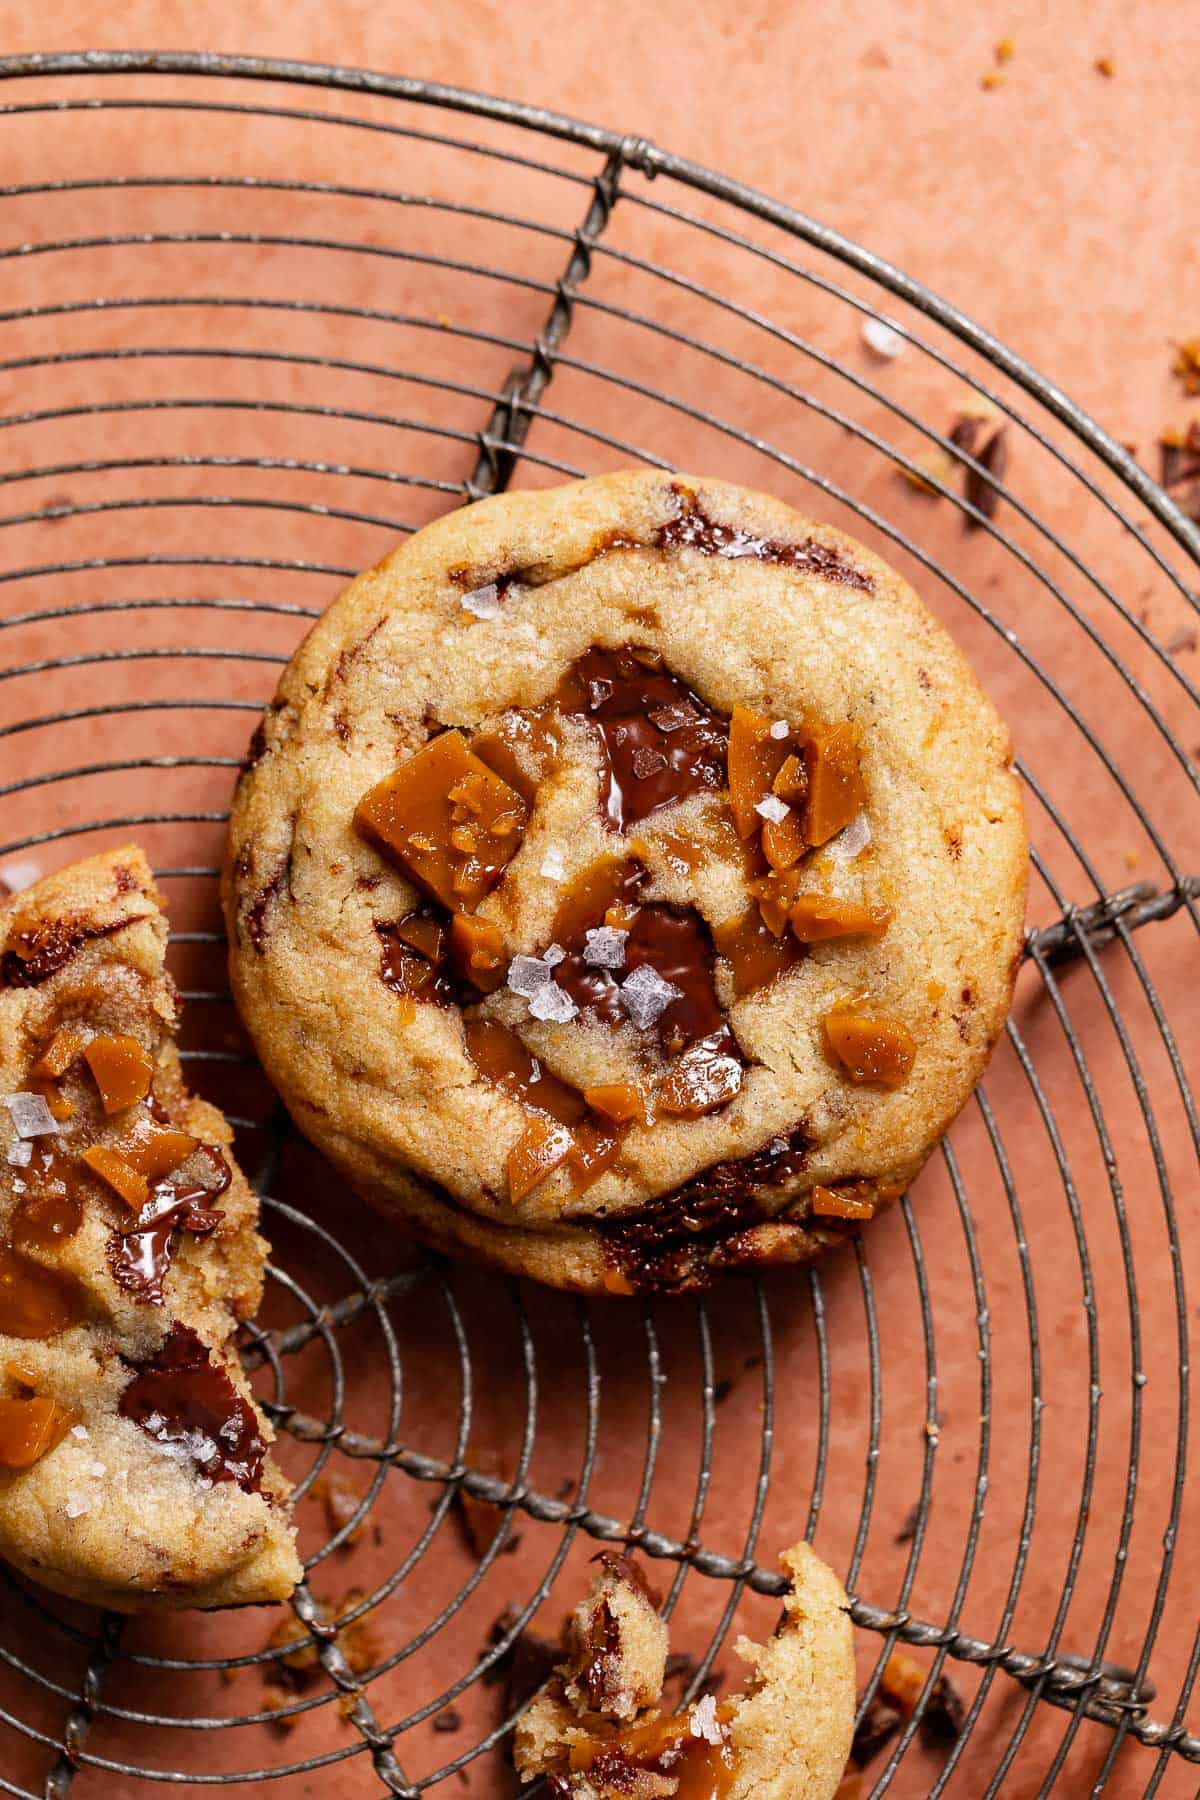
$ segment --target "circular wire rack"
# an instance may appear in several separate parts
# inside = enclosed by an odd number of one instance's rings
[[[294,1480],[307,1579],[290,1609],[128,1622],[56,1600],[6,1571],[0,1583],[0,1794],[152,1796],[167,1782],[282,1796],[516,1792],[508,1749],[531,1627],[552,1637],[603,1542],[639,1549],[673,1619],[676,1698],[727,1685],[735,1631],[763,1636],[779,1612],[778,1551],[804,1536],[842,1573],[852,1598],[865,1711],[892,1649],[906,1645],[927,1677],[914,1713],[864,1770],[862,1794],[1194,1793],[1200,1501],[1186,1482],[1198,1118],[1187,1072],[1197,1051],[1197,691],[1191,680],[1200,536],[1131,457],[1023,360],[898,270],[790,208],[645,142],[526,106],[361,71],[227,57],[124,53],[1,61],[2,463],[0,871],[11,883],[136,835],[169,898],[190,1079],[233,1118],[274,1249],[268,1302],[244,1349]],[[632,464],[699,470],[768,488],[863,537],[910,577],[969,654],[1015,729],[1032,839],[1031,923],[1013,1014],[985,1081],[910,1196],[827,1263],[675,1302],[595,1306],[480,1275],[389,1242],[285,1123],[239,1032],[226,989],[215,880],[229,791],[251,728],[299,638],[347,578],[433,515],[509,485],[535,485]],[[1006,469],[953,426],[985,402],[1005,433]],[[935,1743],[930,1717],[947,1676],[964,1696],[963,1728]]]

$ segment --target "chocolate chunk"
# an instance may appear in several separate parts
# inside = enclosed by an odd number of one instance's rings
[[[383,984],[400,996],[430,1002],[443,1008],[462,1002],[461,990],[444,966],[446,930],[430,907],[420,907],[396,921],[376,921],[374,927],[381,946],[379,972]]]
[[[216,1146],[201,1144],[188,1160],[189,1166],[200,1160],[207,1164],[212,1181],[189,1180],[184,1169],[154,1186],[149,1203],[141,1209],[132,1229],[111,1232],[106,1243],[107,1263],[116,1282],[139,1301],[156,1305],[163,1304],[165,1278],[172,1261],[175,1233],[183,1229],[195,1235],[207,1235],[217,1228],[224,1216],[213,1204],[229,1188],[233,1176],[228,1162]]]
[[[633,647],[614,650],[592,648],[579,659],[562,683],[557,698],[562,711],[584,717],[597,733],[602,753],[601,810],[610,828],[622,832],[665,805],[700,794],[720,792],[726,786],[727,723],[664,666],[658,653]],[[667,713],[667,727],[655,721]]]
[[[11,947],[0,954],[0,987],[7,988],[36,986],[48,979],[66,965],[87,942],[115,934],[135,922],[126,917],[105,925],[88,925],[59,918],[18,931],[10,939]]]
[[[969,504],[988,519],[994,518],[999,498],[998,485],[1003,479],[1008,460],[1007,423],[997,411],[980,407],[977,411],[961,413],[950,430],[950,441],[980,465],[980,470],[967,466],[964,470],[964,495]],[[980,521],[967,515],[966,522],[969,528],[979,528]]]
[[[234,1482],[246,1492],[259,1492],[266,1449],[251,1407],[236,1390],[228,1374],[192,1329],[176,1322],[161,1348],[151,1359],[133,1366],[133,1377],[120,1398],[119,1411],[175,1456],[190,1460],[199,1476],[213,1483]]]
[[[293,813],[289,821],[287,851],[278,861],[272,874],[245,912],[246,932],[257,955],[264,955],[268,935],[267,916],[285,883],[290,886],[292,859],[294,846],[296,817]],[[243,872],[239,859],[239,873],[248,873],[249,856]]]
[[[947,1673],[942,1673],[934,1684],[920,1722],[920,1730],[924,1739],[933,1746],[949,1747],[958,1740],[964,1728],[967,1708],[963,1697]]]
[[[714,982],[715,953],[707,926],[695,910],[654,903],[639,906],[627,928],[623,969],[616,971],[586,961],[586,931],[602,924],[604,914],[581,922],[577,933],[558,938],[568,952],[555,971],[556,979],[584,1015],[615,1027],[625,1021],[626,1012],[621,1003],[621,983],[640,968],[647,967],[678,991],[659,1014],[653,1027],[663,1056],[674,1057],[705,1040],[713,1039],[713,1055],[727,1055],[741,1062],[742,1054],[717,1000]]]
[[[874,585],[869,577],[835,549],[811,539],[800,542],[783,542],[714,520],[701,508],[695,493],[677,482],[671,486],[679,507],[674,517],[665,522],[656,533],[656,543],[663,549],[687,548],[726,559],[747,559],[793,567],[865,592],[872,592]]]
[[[868,1705],[854,1733],[850,1754],[851,1761],[861,1769],[870,1763],[901,1730],[904,1724],[904,1713],[876,1694]]]
[[[639,1291],[672,1290],[707,1280],[707,1264],[723,1243],[762,1219],[761,1191],[779,1186],[803,1171],[811,1141],[804,1126],[798,1125],[791,1133],[776,1138],[753,1156],[717,1163],[669,1195],[662,1196],[638,1213],[592,1219],[617,1267]]]

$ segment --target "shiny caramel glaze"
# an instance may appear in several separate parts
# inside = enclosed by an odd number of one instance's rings
[[[144,1099],[149,1092],[154,1069],[154,1061],[131,1034],[105,1034],[93,1036],[82,1051],[95,1080],[105,1114],[111,1115],[120,1112]]]
[[[521,843],[529,808],[518,792],[469,750],[461,731],[448,730],[433,738],[360,799],[354,815],[355,829],[387,860],[396,866],[425,892],[449,910],[472,910],[493,886]]]
[[[804,959],[805,949],[792,935],[777,935],[769,930],[757,908],[753,908],[713,928],[713,936],[718,955],[729,964],[735,997],[742,997],[772,983]]]
[[[860,1084],[877,1084],[887,1088],[899,1087],[910,1073],[916,1056],[916,1043],[909,1029],[899,1019],[870,1015],[859,1010],[857,1001],[833,1009],[821,1022],[828,1055],[851,1081]]]
[[[498,1022],[470,1014],[464,1017],[464,1038],[468,1056],[481,1074],[534,1114],[508,1157],[509,1196],[515,1205],[565,1162],[570,1165],[572,1194],[586,1190],[615,1160],[620,1150],[620,1133],[609,1121],[591,1111],[580,1092],[549,1072],[513,1032]]]
[[[31,1467],[57,1446],[78,1416],[75,1412],[46,1397],[0,1398],[0,1469],[22,1469]]]

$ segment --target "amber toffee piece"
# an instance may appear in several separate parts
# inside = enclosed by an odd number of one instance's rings
[[[23,972],[0,995],[0,1300],[0,1554],[26,1574],[66,1595],[129,1613],[231,1605],[286,1597],[301,1575],[288,1518],[288,1484],[270,1456],[271,1429],[252,1398],[233,1347],[237,1320],[251,1315],[260,1298],[266,1247],[256,1230],[257,1202],[232,1157],[230,1128],[217,1111],[185,1091],[174,1039],[177,1001],[163,965],[167,930],[144,856],[132,846],[49,876],[0,907],[0,952],[16,957]],[[22,945],[56,945],[54,956],[22,955]]]
[[[566,1800],[831,1800],[846,1766],[854,1713],[854,1665],[847,1599],[837,1579],[806,1545],[798,1545],[780,1560],[791,1581],[782,1626],[762,1648],[739,1639],[735,1653],[752,1671],[746,1692],[719,1699],[709,1694],[674,1715],[661,1710],[668,1637],[654,1598],[637,1566],[625,1556],[603,1553],[590,1591],[566,1621],[563,1658],[518,1722],[513,1741],[514,1763],[523,1782],[546,1775],[548,1791]]]
[[[303,1130],[365,1197],[423,1240],[571,1290],[622,1295],[701,1288],[721,1273],[810,1258],[842,1243],[913,1178],[976,1082],[1004,1021],[1021,944],[1026,843],[1008,736],[952,644],[901,579],[864,548],[767,497],[710,481],[644,472],[492,498],[427,525],[329,608],[287,669],[236,789],[222,886],[234,996],[265,1067]],[[145,1214],[155,1177],[106,1159],[99,1175]],[[207,1220],[203,1201],[176,1214],[175,1242],[189,1241]]]

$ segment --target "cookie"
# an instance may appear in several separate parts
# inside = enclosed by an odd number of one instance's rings
[[[0,907],[0,1556],[56,1592],[127,1613],[223,1606],[287,1598],[302,1574],[286,1509],[290,1487],[270,1456],[271,1428],[257,1407],[237,1359],[232,1334],[260,1303],[267,1246],[257,1232],[258,1201],[232,1157],[230,1127],[216,1109],[186,1092],[174,1038],[177,999],[163,962],[168,930],[144,855],[133,846],[91,859],[43,879]]]
[[[955,647],[902,580],[869,551],[770,498],[700,478],[633,473],[492,498],[436,521],[348,588],[301,646],[254,738],[232,811],[223,893],[234,995],[264,1064],[299,1125],[368,1199],[429,1242],[568,1289],[624,1293],[699,1287],[721,1270],[805,1259],[838,1242],[910,1182],[975,1085],[1006,1015],[1022,940],[1027,843],[1009,736]]]
[[[663,1800],[695,1794],[720,1795],[723,1800],[826,1800],[837,1791],[850,1752],[855,1706],[855,1672],[847,1597],[834,1574],[802,1543],[780,1558],[791,1583],[778,1631],[764,1647],[739,1639],[734,1650],[751,1671],[745,1691],[724,1701],[707,1696],[667,1716],[660,1711],[667,1634],[639,1571],[624,1557],[606,1555],[590,1593],[567,1621],[564,1660],[516,1724],[513,1749],[515,1767],[524,1782],[547,1775],[547,1791],[561,1800]]]

